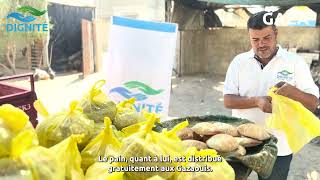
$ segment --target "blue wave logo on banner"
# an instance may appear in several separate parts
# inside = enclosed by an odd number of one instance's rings
[[[14,18],[18,20],[26,23],[31,22],[35,20],[36,20],[36,18],[32,16],[28,16],[26,17],[23,15],[19,13],[15,12],[11,13],[6,17],[9,18]]]
[[[47,11],[45,10],[41,11],[37,9],[30,6],[23,6],[17,9],[19,12],[13,12],[9,14],[8,13],[7,19],[12,18],[16,19],[22,22],[28,23],[33,21],[37,19],[34,16],[35,16],[40,16],[44,15]],[[21,13],[30,13],[32,16],[26,16],[26,17],[22,14]]]
[[[126,99],[135,98],[137,102],[138,101],[141,101],[147,99],[147,96],[143,94],[139,93],[133,94],[135,93],[133,93],[127,89],[123,87],[117,87],[112,89],[111,88],[110,93],[117,93],[126,98]]]
[[[163,92],[165,90],[160,89],[158,90],[154,89],[151,87],[150,86],[138,81],[130,81],[130,82],[123,83],[125,87],[116,87],[110,90],[109,94],[113,93],[117,93],[127,99],[134,98],[137,100],[135,101],[142,101],[147,99],[149,97],[147,96],[157,95]],[[134,93],[129,90],[130,89],[137,89],[141,92],[139,93]]]

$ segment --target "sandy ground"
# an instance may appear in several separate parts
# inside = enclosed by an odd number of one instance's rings
[[[170,102],[169,116],[174,117],[183,117],[193,115],[218,114],[231,115],[231,111],[223,107],[222,90],[224,77],[215,75],[197,75],[178,78],[173,76],[172,81],[172,88]],[[79,99],[85,91],[86,91],[92,86],[95,81],[100,79],[104,75],[100,74],[94,74],[83,80],[80,78],[80,74],[72,74],[64,75],[59,75],[53,80],[40,81],[36,82],[35,86],[38,97],[43,102],[50,112],[56,112],[61,110],[61,108],[66,108],[71,100]],[[320,144],[310,143],[303,148],[299,153],[294,156],[289,174],[289,180],[316,179],[320,179]],[[19,81],[14,83],[20,86],[28,87],[28,82],[24,81]],[[253,172],[249,178],[249,180],[257,180],[257,175]]]

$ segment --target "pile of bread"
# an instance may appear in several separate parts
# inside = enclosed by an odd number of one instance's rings
[[[263,143],[263,142],[271,137],[269,133],[263,128],[253,123],[249,123],[243,124],[237,127],[233,126],[229,124],[218,122],[201,122],[196,124],[191,128],[185,128],[177,132],[178,137],[182,140],[185,145],[189,147],[196,147],[198,150],[203,149],[214,149],[221,155],[225,157],[230,156],[244,156],[246,153],[246,148],[257,146]]]

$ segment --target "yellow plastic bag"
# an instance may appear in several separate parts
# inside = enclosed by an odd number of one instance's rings
[[[17,159],[25,152],[29,150],[33,147],[34,147],[38,146],[38,142],[36,133],[31,129],[26,130],[22,131],[13,138],[11,144],[11,148],[10,157],[14,158],[12,159]]]
[[[4,157],[8,157],[10,155],[11,147],[11,143],[14,137],[18,135],[21,131],[29,130],[33,131],[34,135],[36,134],[34,129],[29,121],[29,117],[25,114],[25,112],[20,109],[8,104],[7,104],[0,106],[0,158]],[[33,144],[37,145],[38,143],[37,137],[33,139]]]
[[[117,104],[117,112],[114,120],[113,123],[116,127],[119,131],[120,130],[131,125],[144,121],[143,114],[136,111],[136,110],[134,107],[135,100],[134,98],[130,98],[132,99],[125,100]]]
[[[11,131],[14,133],[18,132],[26,126],[28,121],[29,121],[29,117],[25,114],[25,112],[9,104],[5,104],[5,105],[0,106],[0,118],[2,119],[2,123]]]
[[[85,179],[88,180],[123,180],[124,178],[124,172],[115,172],[109,173],[109,168],[116,166],[121,166],[121,163],[115,163],[111,164],[107,162],[97,162],[95,163],[89,167],[86,173]]]
[[[277,129],[283,131],[286,135],[287,140],[290,147],[293,153],[297,153],[302,147],[315,137],[320,136],[320,121],[314,114],[304,107],[301,103],[280,95],[275,94],[274,91],[277,89],[274,87],[269,90],[268,95],[272,97],[272,113],[271,117],[267,121],[267,127]]]
[[[175,179],[178,180],[192,180],[196,179],[207,180],[235,180],[235,173],[233,169],[227,162],[223,157],[219,156],[215,150],[211,149],[207,149],[199,151],[194,147],[190,147],[184,155],[186,161],[181,163],[176,168],[177,173]],[[200,161],[200,157],[204,159],[204,157],[208,159],[201,162],[193,162],[197,157]],[[209,160],[209,158],[210,157],[213,159]],[[190,170],[190,172],[187,171]],[[188,160],[193,160],[191,161]]]
[[[180,139],[177,135],[177,132],[182,129],[186,128],[189,124],[190,123],[186,120],[178,124],[169,131],[165,128],[162,130],[162,134],[163,134],[169,138],[177,140],[181,140]]]
[[[152,131],[155,122],[159,121],[159,117],[155,114],[150,114],[146,123],[142,123],[140,129],[123,140],[123,146],[121,154],[128,160],[128,166],[135,167],[151,167],[149,172],[127,172],[126,175],[131,179],[147,179],[157,175],[161,176],[161,178],[168,179],[172,177],[176,173],[172,170],[170,173],[171,167],[175,167],[174,157],[180,156],[185,150],[183,145],[181,141],[174,138],[170,138],[161,133],[156,132]],[[136,162],[131,162],[133,161],[129,160],[135,157],[138,158]],[[143,158],[147,158],[150,157],[150,159],[143,161],[139,161]],[[162,168],[169,171],[161,171]],[[157,171],[156,167],[160,168]],[[130,131],[135,129],[133,127]]]
[[[95,123],[94,126],[94,133],[92,137],[91,136],[90,141],[92,140],[98,135],[105,129],[105,124],[103,123]],[[118,131],[116,127],[113,125],[111,125],[113,131],[116,138],[117,138],[121,141],[124,137],[124,133],[120,131]]]
[[[1,158],[0,161],[0,179],[6,180],[4,179],[17,180],[33,180],[33,178],[31,170],[24,164],[19,160],[15,160],[8,158]]]
[[[32,173],[33,180],[64,180],[64,171],[58,160],[55,155],[52,151],[43,147],[38,146],[34,146],[34,139],[36,138],[34,132],[31,130],[27,130],[20,133],[12,140],[12,144],[11,153],[11,158],[16,161],[21,163],[20,165],[27,167]]]
[[[92,136],[94,132],[94,121],[90,120],[83,114],[82,110],[77,107],[78,103],[77,101],[73,101],[70,103],[69,110],[63,111],[59,113],[52,115],[47,116],[49,114],[42,111],[47,112],[43,106],[37,100],[35,103],[35,107],[40,114],[46,117],[36,128],[37,135],[38,135],[40,145],[48,148],[52,146],[57,144],[70,136],[74,134],[78,134],[79,135],[84,134],[84,138],[80,144],[78,144],[80,150],[85,147],[89,140]]]
[[[125,137],[127,137],[133,134],[138,132],[141,128],[145,127],[148,121],[156,120],[155,121],[155,123],[160,123],[160,117],[159,115],[154,113],[150,113],[144,110],[141,111],[141,112],[143,116],[144,120],[140,122],[133,124],[122,129],[121,131]]]
[[[113,132],[111,125],[111,120],[107,117],[105,117],[105,129],[84,148],[81,153],[82,159],[82,168],[85,170],[91,165],[98,161],[99,157],[110,156],[116,157],[120,155],[121,146],[121,142],[116,138]]]
[[[156,175],[152,177],[147,179],[148,180],[166,180],[160,176]]]
[[[64,175],[64,171],[62,167],[63,166],[60,166],[61,162],[59,162],[56,158],[54,153],[48,149],[40,146],[35,146],[37,147],[32,148],[21,155],[21,159],[31,170],[33,175],[33,179],[36,180],[63,180],[65,179]]]
[[[81,99],[80,105],[83,109],[84,114],[88,116],[91,120],[93,120],[97,123],[103,123],[104,119],[104,117],[108,117],[113,121],[114,118],[116,113],[116,104],[108,98],[106,94],[101,90],[104,84],[106,83],[105,80],[100,80],[95,83],[91,89],[88,94],[86,94],[82,100]]]
[[[0,179],[9,179],[18,180],[23,179],[28,180],[32,180],[34,179],[34,175],[31,168],[25,163],[22,161],[21,154],[36,146],[37,145],[33,143],[36,142],[36,136],[35,132],[30,129],[19,132],[16,136],[12,138],[9,146],[11,146],[9,156],[0,158]]]
[[[85,135],[71,135],[70,137],[66,139],[52,147],[50,149],[55,155],[59,161],[60,162],[60,166],[62,166],[65,171],[65,175],[66,179],[71,180],[83,180],[84,178],[84,174],[82,169],[81,168],[81,157],[77,144],[81,141],[84,136]]]

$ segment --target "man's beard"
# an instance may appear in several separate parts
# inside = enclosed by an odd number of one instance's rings
[[[256,55],[260,58],[263,59],[268,59],[272,58],[275,54],[276,52],[276,48],[272,49],[271,47],[264,47],[262,48],[258,48],[257,51]],[[261,51],[262,50],[264,51]]]

